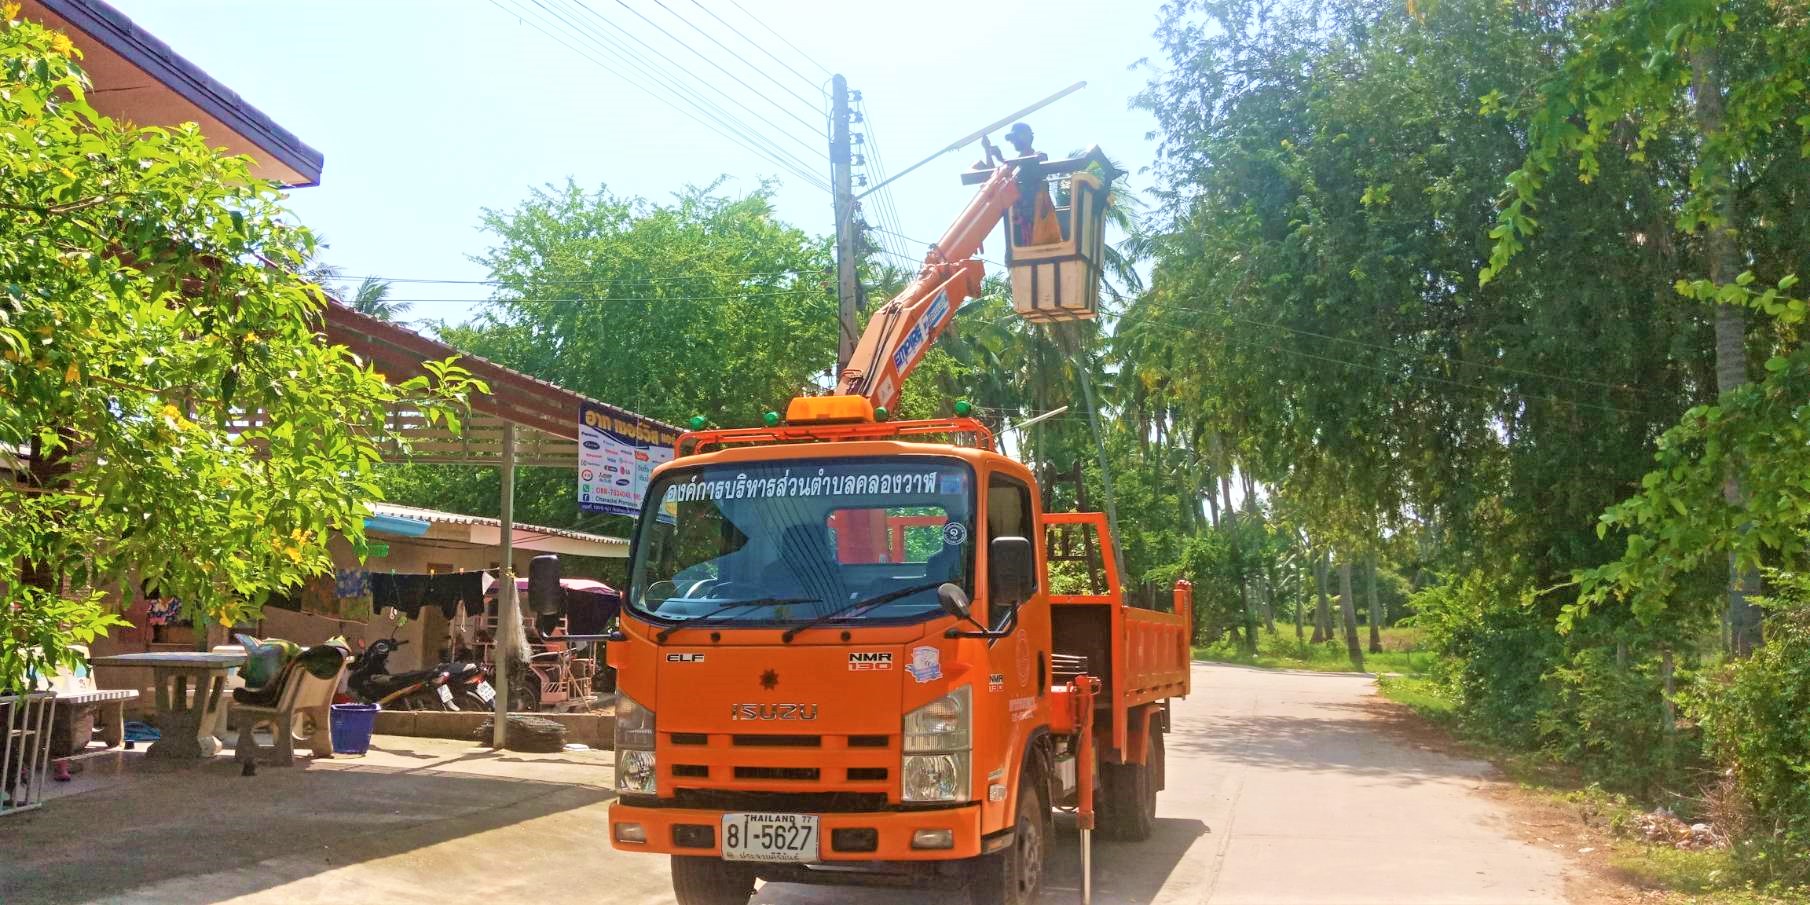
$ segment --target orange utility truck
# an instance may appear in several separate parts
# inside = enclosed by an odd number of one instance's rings
[[[607,657],[619,674],[615,737],[617,800],[609,811],[611,842],[617,849],[670,855],[676,900],[683,905],[744,905],[758,881],[949,886],[966,890],[976,905],[1023,905],[1038,895],[1056,809],[1078,812],[1084,866],[1096,810],[1102,831],[1125,840],[1148,836],[1163,775],[1167,701],[1190,690],[1191,595],[1185,583],[1177,586],[1173,613],[1128,607],[1103,514],[1045,512],[1031,471],[995,450],[991,431],[959,406],[955,419],[888,421],[903,379],[981,284],[980,242],[1005,218],[1016,307],[1040,321],[1090,316],[1098,294],[1101,215],[1112,170],[1096,152],[1075,160],[1008,159],[971,175],[981,192],[927,259],[918,280],[874,315],[834,395],[798,398],[757,428],[691,431],[653,476],[633,543],[626,605]]]

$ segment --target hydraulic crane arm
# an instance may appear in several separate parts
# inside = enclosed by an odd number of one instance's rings
[[[865,397],[874,408],[894,408],[905,379],[921,359],[930,345],[945,331],[962,305],[980,293],[985,266],[975,257],[985,239],[1021,197],[1016,166],[1008,162],[995,168],[969,205],[927,255],[921,273],[904,290],[874,313],[839,378],[838,394]]]

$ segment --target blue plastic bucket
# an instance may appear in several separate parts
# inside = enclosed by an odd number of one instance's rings
[[[380,709],[377,704],[332,704],[330,719],[333,750],[336,754],[362,755],[368,752],[375,725],[375,718]]]

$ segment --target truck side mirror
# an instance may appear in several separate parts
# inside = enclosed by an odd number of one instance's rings
[[[1025,537],[1003,536],[992,539],[988,547],[989,603],[993,609],[991,619],[996,626],[1001,622],[1001,614],[1022,603],[1034,592],[1036,585],[1034,575],[1034,554],[1031,541]]]
[[[937,591],[939,604],[945,613],[958,619],[967,620],[971,619],[971,602],[962,588],[953,582],[946,582],[938,587]]]

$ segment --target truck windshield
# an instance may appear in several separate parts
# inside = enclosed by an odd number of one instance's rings
[[[650,486],[633,556],[628,605],[644,616],[672,622],[706,619],[712,624],[798,624],[833,611],[848,610],[831,621],[914,621],[940,611],[935,586],[952,581],[972,596],[974,483],[971,470],[959,461],[912,457],[900,458],[722,465],[670,471]],[[919,589],[872,606],[851,604],[914,588]]]

